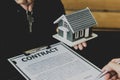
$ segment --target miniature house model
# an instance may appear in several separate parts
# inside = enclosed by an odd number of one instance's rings
[[[80,43],[94,38],[98,36],[94,33],[92,33],[92,27],[96,25],[96,21],[91,12],[89,9],[90,8],[86,8],[84,9],[83,9],[68,15],[63,15],[60,17],[55,21],[54,20],[54,24],[58,24],[58,30],[57,34],[53,35],[54,38],[58,39],[58,40],[63,42],[70,46],[73,46]]]

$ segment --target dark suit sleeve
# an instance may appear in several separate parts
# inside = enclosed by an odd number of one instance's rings
[[[63,4],[61,0],[55,0],[58,1],[56,6],[59,6],[57,8],[59,9],[56,9],[60,11],[57,11],[61,14],[65,14],[65,9]]]
[[[12,11],[11,8],[16,8],[10,5],[13,5],[15,3],[14,0],[3,0],[0,4],[0,11],[1,9],[0,14],[0,54],[3,55],[1,54],[5,55],[7,53],[5,52],[9,52],[8,51],[7,47],[8,49],[8,45],[6,45],[8,42],[7,38],[8,39],[12,37],[8,36],[7,35],[10,27],[13,27],[9,24],[13,21],[11,17],[13,16],[10,16]]]

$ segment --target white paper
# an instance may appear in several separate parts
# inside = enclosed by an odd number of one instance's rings
[[[39,51],[34,53],[27,56],[23,55],[21,55],[8,59],[11,64],[27,79],[36,80],[93,80],[95,79],[97,75],[101,73],[99,68],[98,68],[87,60],[81,56],[76,53],[72,50],[66,46],[58,43],[57,45],[50,47],[52,48],[41,50]],[[16,63],[15,65],[13,62],[14,60]],[[99,80],[104,80],[103,78]]]

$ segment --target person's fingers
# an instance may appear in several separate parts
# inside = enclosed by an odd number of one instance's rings
[[[109,62],[105,67],[104,66],[102,70],[106,70],[110,72],[113,71],[115,71],[116,72],[118,77],[120,78],[120,64],[115,63],[111,61],[112,62]]]
[[[118,74],[114,71],[110,71],[112,72],[109,72],[111,80],[112,78],[113,80],[118,78]]]
[[[27,3],[27,0],[14,0],[17,1],[15,2],[19,4],[23,4]]]
[[[20,6],[27,11],[28,9],[29,8],[25,5],[21,4]]]
[[[108,72],[104,77],[105,80],[114,80],[118,79],[117,74],[116,75],[112,73]]]
[[[28,5],[26,4],[28,4],[27,1],[28,0],[15,0],[17,4],[19,4],[23,9],[28,10]]]
[[[82,42],[84,43],[81,43],[83,47],[87,47],[87,43],[86,42]]]
[[[83,42],[79,44],[74,46],[74,49],[78,50],[76,49],[83,50],[83,47],[87,47],[87,43],[85,42]]]
[[[106,70],[111,70],[111,68],[116,67],[117,67],[118,70],[118,68],[120,65],[119,66],[120,58],[115,58],[111,60],[107,65],[102,68],[102,70],[108,69]],[[113,65],[114,65],[114,66],[113,67]],[[116,65],[118,66],[115,66]],[[119,68],[119,70],[120,70],[120,69]]]
[[[117,75],[111,77],[112,80],[116,80],[117,79]]]
[[[112,71],[112,68],[108,65],[109,63],[103,67],[102,69],[103,73],[105,71]],[[106,73],[104,77],[105,79],[106,80],[110,80],[111,76],[110,72],[109,74],[108,72],[107,75]]]
[[[35,1],[33,0],[27,0],[28,3],[31,4]]]
[[[77,44],[76,46],[75,44],[74,49],[77,50],[78,48]]]
[[[120,75],[120,64],[115,64],[117,63],[110,62],[108,65],[115,71],[118,73],[119,73],[119,77]]]
[[[75,50],[80,49],[78,50],[83,50],[83,48],[82,44],[77,44],[79,45],[75,45],[74,48]]]
[[[83,48],[82,44],[78,44],[78,46],[79,50],[83,50]]]
[[[109,80],[110,78],[110,74],[106,74],[104,77],[105,80]]]
[[[34,0],[15,0],[17,4],[18,4],[24,9],[30,11],[32,11]]]
[[[33,8],[33,3],[28,6],[28,11],[30,11],[31,12]]]
[[[28,5],[33,3],[35,1],[33,0],[14,0],[19,4],[28,4]]]

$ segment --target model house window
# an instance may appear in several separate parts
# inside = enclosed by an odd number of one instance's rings
[[[76,32],[75,35],[75,39],[79,38],[79,32]]]
[[[80,30],[80,37],[83,37],[84,33],[84,30]]]
[[[68,28],[68,24],[65,22],[63,22],[63,26],[67,28]]]
[[[58,26],[63,26],[63,21],[62,20],[60,21],[59,22]]]

